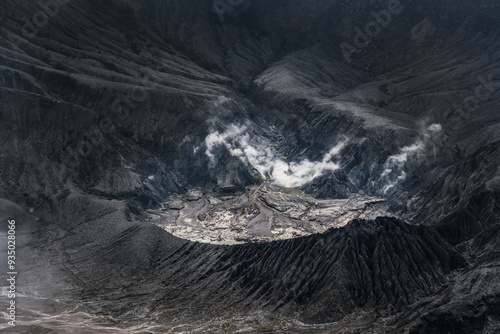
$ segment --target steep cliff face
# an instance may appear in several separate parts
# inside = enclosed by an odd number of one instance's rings
[[[69,319],[35,325],[36,312],[59,315],[70,309],[85,310],[93,327],[108,320],[91,317],[107,314],[130,320],[144,315],[152,331],[169,330],[185,321],[193,329],[220,332],[240,329],[326,332],[342,328],[347,332],[425,332],[494,333],[498,328],[498,244],[500,172],[499,165],[500,12],[495,1],[286,1],[167,1],[89,0],[33,2],[8,0],[0,10],[0,204],[2,219],[15,218],[23,230],[20,243],[25,325],[65,328]],[[234,246],[202,245],[177,238],[154,225],[188,239],[220,242],[276,240],[325,232],[296,239]],[[165,319],[161,329],[154,329],[159,317]],[[205,326],[200,319],[220,319]],[[41,307],[37,295],[49,298]]]

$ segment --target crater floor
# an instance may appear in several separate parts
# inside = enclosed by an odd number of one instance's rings
[[[362,193],[349,195],[348,199],[317,199],[298,189],[290,189],[280,187],[267,183],[262,185],[249,187],[245,193],[237,195],[228,195],[216,196],[195,191],[191,191],[186,194],[172,196],[163,204],[160,210],[147,210],[149,220],[175,236],[192,241],[219,244],[232,244],[248,242],[282,240],[305,236],[317,233],[322,233],[329,229],[343,226],[354,219],[374,219],[379,216],[393,216],[382,208],[384,199],[366,195]]]

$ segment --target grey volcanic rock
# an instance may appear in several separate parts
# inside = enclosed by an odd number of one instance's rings
[[[183,195],[172,196],[163,204],[161,210],[153,209],[148,210],[149,220],[176,236],[189,240],[201,242],[229,244],[253,241],[267,241],[288,239],[318,233],[322,233],[331,228],[343,226],[355,218],[366,219],[374,219],[381,215],[392,216],[381,209],[385,200],[360,194],[352,195],[345,199],[317,199],[299,190],[284,189],[270,184],[264,184],[253,188],[243,194],[224,194],[216,193],[210,196],[204,195],[200,192],[189,192]]]
[[[235,246],[218,246],[188,243],[156,232],[153,227],[133,225],[112,236],[112,243],[88,249],[71,256],[72,266],[67,269],[79,280],[80,294],[96,300],[86,307],[96,307],[107,313],[126,313],[128,303],[135,302],[137,307],[147,314],[154,312],[169,317],[175,316],[169,305],[175,300],[176,310],[187,308],[195,314],[213,316],[212,312],[229,311],[233,308],[251,309],[257,306],[285,315],[298,313],[301,320],[314,323],[338,320],[358,308],[369,309],[373,307],[385,308],[391,306],[398,310],[435,291],[439,287],[447,273],[464,265],[464,259],[432,229],[422,226],[412,226],[394,219],[379,218],[374,221],[354,221],[345,227],[331,230],[324,234],[283,241]],[[125,256],[136,265],[123,267],[120,259]],[[136,283],[146,280],[145,286]],[[149,292],[144,296],[143,289]],[[127,289],[126,294],[120,286]],[[152,301],[150,295],[156,296]]]
[[[367,44],[348,55],[340,43],[355,45],[356,35],[393,1],[241,1],[218,13],[217,1],[103,0],[73,0],[46,9],[37,2],[7,0],[0,11],[0,228],[4,255],[5,218],[19,221],[19,332],[112,332],[116,330],[160,333],[169,331],[327,333],[496,333],[499,327],[499,152],[500,8],[494,0],[401,1],[401,7]],[[229,244],[244,240],[244,245],[210,245],[186,240]]]

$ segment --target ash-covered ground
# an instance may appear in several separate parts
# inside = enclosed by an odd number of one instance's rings
[[[500,7],[497,1],[449,0],[430,1],[252,0],[107,0],[35,1],[7,0],[0,9],[0,282],[1,332],[10,333],[259,333],[498,333],[500,329],[500,168]],[[8,255],[10,231],[15,220],[15,255]],[[10,265],[16,273],[15,282],[7,280]],[[15,325],[9,305],[15,299]]]

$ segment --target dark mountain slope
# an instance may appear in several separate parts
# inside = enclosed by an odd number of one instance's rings
[[[163,317],[170,318],[178,314],[170,308],[173,302],[177,310],[189,309],[193,316],[199,315],[212,316],[233,310],[250,311],[256,307],[286,315],[297,314],[307,322],[324,322],[338,320],[358,308],[369,309],[376,307],[382,310],[390,306],[400,311],[423,296],[434,293],[447,273],[464,265],[464,260],[437,233],[426,227],[416,227],[391,219],[380,218],[375,221],[355,221],[344,228],[333,230],[321,235],[271,243],[225,247],[186,243],[156,232],[154,228],[134,224],[120,229],[120,233],[95,239],[94,245],[70,256],[68,271],[83,282],[79,286],[83,295],[92,300],[92,306],[111,312],[128,313],[132,303],[144,312],[161,312]],[[121,259],[125,257],[132,266],[123,266]],[[81,228],[77,234],[80,238],[85,231]],[[73,244],[69,235],[66,242]],[[100,239],[106,240],[101,247]]]
[[[362,29],[375,18],[370,12],[388,9],[388,1],[353,2],[337,1],[244,1],[219,16],[211,1],[105,1],[75,0],[60,5],[40,27],[24,25],[45,10],[36,2],[7,0],[0,10],[0,193],[2,218],[15,218],[25,230],[20,238],[19,290],[23,292],[19,315],[25,322],[18,332],[82,330],[78,310],[85,311],[90,331],[107,332],[111,326],[134,331],[165,332],[178,325],[207,332],[233,332],[239,329],[309,332],[419,332],[494,333],[498,330],[499,280],[498,260],[499,98],[499,7],[495,1],[448,0],[401,2],[403,10],[362,49],[346,58],[340,43],[354,44],[356,27]],[[163,201],[182,194],[189,201],[205,199],[212,205],[242,193],[255,197],[262,183],[275,183],[279,178],[292,181],[293,187],[320,198],[342,199],[355,194],[378,196],[376,208],[409,221],[413,226],[391,218],[355,222],[325,234],[272,243],[225,246],[203,245],[179,239],[148,223],[148,214],[161,212]],[[300,178],[304,166],[310,169],[338,165],[338,170],[324,170],[312,179]],[[291,191],[285,183],[271,187],[274,196],[282,198]],[[282,162],[290,169],[274,178],[268,175]],[[267,224],[277,224],[260,211]],[[117,323],[101,315],[119,316]],[[179,212],[179,204],[167,209]]]

